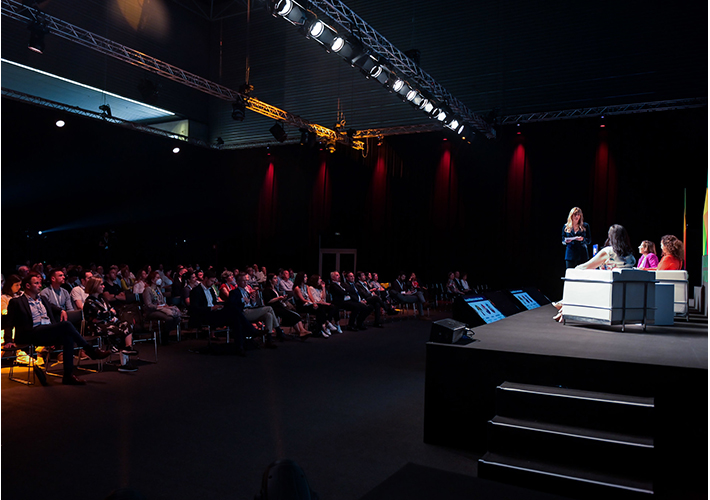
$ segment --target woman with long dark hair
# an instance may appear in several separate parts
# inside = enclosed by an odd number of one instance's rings
[[[102,278],[94,276],[87,280],[85,290],[88,295],[83,307],[83,312],[87,330],[92,335],[101,336],[113,352],[119,354],[121,359],[121,365],[117,370],[121,372],[134,372],[138,369],[130,363],[129,357],[138,353],[132,345],[132,333],[127,322],[120,322],[116,315],[116,311],[111,307],[103,296],[104,287]]]
[[[293,304],[289,302],[289,297],[282,295],[277,291],[278,278],[277,274],[269,273],[263,284],[263,301],[265,306],[271,306],[275,314],[280,320],[280,325],[295,328],[298,333],[299,338],[304,339],[312,333],[303,326],[300,315]]]
[[[633,268],[637,261],[633,255],[633,251],[627,231],[623,226],[616,224],[610,227],[608,233],[608,237],[603,248],[591,259],[584,263],[576,266],[576,269],[595,269],[601,267],[605,269],[624,268]]]

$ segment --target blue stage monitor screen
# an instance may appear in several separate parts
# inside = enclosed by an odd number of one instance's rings
[[[500,320],[506,317],[495,307],[491,301],[484,297],[478,296],[473,296],[471,297],[465,297],[464,299],[468,306],[474,309],[481,319],[487,324]]]
[[[511,293],[527,310],[532,310],[541,306],[533,299],[532,299],[528,293],[522,290],[512,290]]]

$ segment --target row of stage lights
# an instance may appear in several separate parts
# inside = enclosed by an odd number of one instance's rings
[[[299,28],[308,37],[322,45],[328,52],[336,53],[352,66],[359,68],[366,77],[377,81],[390,91],[398,96],[404,101],[421,110],[430,118],[435,119],[464,138],[474,133],[460,117],[455,116],[445,104],[438,103],[432,97],[428,96],[400,77],[387,65],[387,60],[370,49],[364,47],[360,41],[350,37],[340,36],[335,29],[316,17],[293,0],[272,0],[271,6],[273,15],[282,17]]]

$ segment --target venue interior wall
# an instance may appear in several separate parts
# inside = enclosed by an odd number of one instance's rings
[[[580,205],[591,227],[594,243],[603,245],[607,226],[618,222],[628,228],[634,247],[646,238],[658,243],[664,234],[683,235],[684,200],[687,192],[687,253],[691,284],[699,284],[702,243],[702,214],[707,184],[707,109],[570,120],[502,127],[496,140],[475,137],[470,144],[442,133],[395,136],[368,142],[366,154],[339,146],[334,154],[300,145],[244,150],[211,150],[140,133],[113,125],[2,99],[2,271],[7,277],[23,261],[127,263],[133,266],[184,263],[236,267],[256,262],[272,271],[281,266],[317,273],[319,248],[357,248],[359,269],[378,271],[386,282],[399,270],[416,271],[423,282],[443,282],[447,270],[469,271],[469,282],[497,287],[535,285],[554,298],[560,293],[564,267],[560,230],[571,207]],[[97,242],[107,229],[115,239],[108,255],[101,253]],[[61,116],[68,124],[60,129],[53,124]]]

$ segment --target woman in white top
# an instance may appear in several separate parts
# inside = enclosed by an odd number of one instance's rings
[[[629,269],[634,268],[636,261],[627,231],[623,226],[616,224],[610,227],[608,233],[608,237],[604,247],[593,257],[585,263],[577,265],[574,269],[595,269],[599,268],[606,269],[625,268]],[[561,301],[552,304],[560,311],[552,318],[560,322],[563,322],[563,304]]]
[[[315,309],[320,312],[317,317],[322,336],[328,338],[331,332],[335,331],[342,332],[339,325],[335,326],[333,322],[337,323],[335,316],[338,311],[333,305],[326,301],[325,284],[319,275],[315,274],[308,279],[308,300],[313,304]]]

